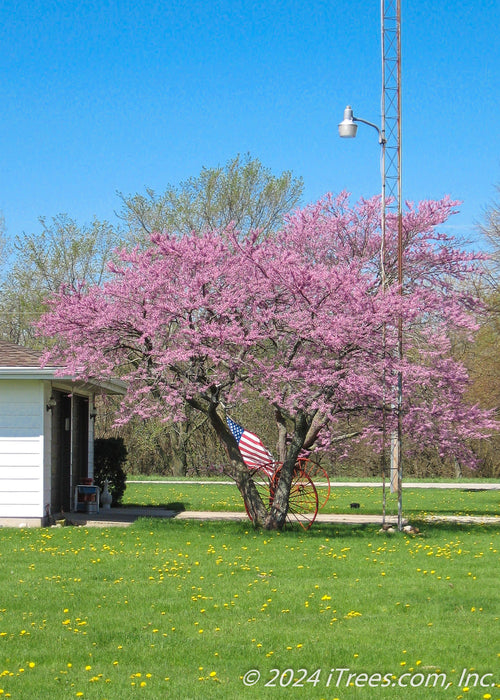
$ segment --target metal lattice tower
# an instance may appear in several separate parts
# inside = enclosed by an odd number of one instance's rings
[[[397,278],[400,295],[403,291],[402,188],[401,168],[402,160],[401,138],[402,132],[401,107],[401,15],[400,0],[381,0],[382,90],[381,106],[382,120],[382,132],[385,138],[383,161],[383,205],[384,237],[386,215],[390,211],[397,216]],[[398,509],[398,529],[402,530],[402,422],[403,394],[402,371],[399,369],[397,379],[397,403],[396,408],[397,430],[393,438],[392,461],[397,477]],[[403,356],[403,340],[402,317],[399,313],[398,326],[398,359],[402,364]],[[385,240],[383,246],[385,252]]]
[[[382,36],[382,103],[381,107],[382,119],[382,131],[386,138],[385,151],[385,173],[387,209],[399,214],[402,206],[401,197],[401,27],[400,0],[381,0]]]
[[[400,0],[381,0],[382,84],[381,107],[381,127],[362,118],[354,116],[352,108],[348,105],[344,111],[344,117],[338,126],[339,134],[342,138],[352,138],[356,136],[358,122],[366,124],[377,130],[381,147],[382,168],[380,269],[382,289],[386,290],[388,284],[397,284],[398,292],[403,295],[403,243],[401,165],[402,160],[401,137],[401,11]],[[402,461],[401,457],[403,388],[402,374],[403,358],[403,333],[402,314],[400,310],[397,315],[397,348],[398,366],[396,388],[393,406],[397,420],[397,430],[391,435],[393,464],[391,477],[397,471],[398,513],[398,528],[402,530]],[[386,379],[384,371],[383,421],[383,489],[384,519],[385,517],[385,493]],[[397,232],[397,277],[394,271],[394,257],[388,258],[386,242],[388,213],[391,213],[391,227],[390,250],[394,251],[395,235]],[[384,357],[386,345],[386,324],[384,324],[383,333]],[[387,262],[391,263],[388,270]]]

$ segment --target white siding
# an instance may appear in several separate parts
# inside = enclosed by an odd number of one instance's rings
[[[0,383],[0,517],[43,517],[43,469],[44,437],[44,399],[43,382],[36,380],[5,380]]]
[[[51,500],[51,481],[52,447],[52,412],[46,410],[46,406],[52,392],[51,385],[47,382],[43,382],[43,395],[42,402],[43,424],[44,425],[43,432],[44,437],[41,452],[43,456],[43,497],[42,502],[44,506],[44,511],[43,515],[46,515],[45,510],[45,504],[50,504]]]

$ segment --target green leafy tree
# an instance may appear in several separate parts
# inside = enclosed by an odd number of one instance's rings
[[[14,342],[25,345],[33,345],[37,343],[32,325],[45,309],[45,299],[64,285],[72,287],[83,281],[92,284],[101,284],[106,274],[107,264],[120,240],[120,233],[108,223],[95,220],[89,225],[80,226],[64,213],[49,220],[43,217],[39,219],[42,230],[37,233],[26,233],[16,236],[13,246],[13,263],[4,275],[0,291],[0,332]]]
[[[5,232],[6,229],[5,224],[5,220],[3,215],[0,211],[0,272],[3,270],[6,264],[7,250],[7,246]]]
[[[491,246],[492,254],[491,274],[490,279],[491,284],[498,290],[500,289],[500,280],[499,276],[500,268],[500,184],[496,188],[498,196],[486,210],[484,223],[479,228]]]
[[[121,217],[128,227],[132,238],[140,242],[146,241],[151,233],[166,231],[188,234],[194,231],[223,230],[232,224],[244,237],[250,230],[259,229],[264,237],[280,228],[285,214],[298,205],[303,191],[303,179],[294,177],[289,170],[276,176],[257,159],[252,159],[249,154],[243,157],[238,155],[223,166],[212,168],[203,168],[198,176],[190,178],[178,186],[169,185],[161,195],[148,188],[145,195],[141,194],[126,197],[122,194],[123,207]]]
[[[490,248],[491,256],[486,272],[482,277],[480,291],[485,307],[482,323],[474,344],[468,347],[467,360],[473,379],[473,383],[470,393],[471,399],[488,408],[500,408],[500,354],[498,350],[500,346],[500,197],[497,197],[487,209],[480,229]],[[498,435],[494,435],[488,439],[478,443],[475,450],[480,454],[485,476],[498,476],[500,472],[500,439]],[[496,187],[498,195],[500,195],[500,186]]]

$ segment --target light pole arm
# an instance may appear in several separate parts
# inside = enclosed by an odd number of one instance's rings
[[[379,139],[379,143],[382,145],[386,143],[386,141],[385,136],[380,128],[375,124],[361,118],[355,117],[353,115],[353,121],[362,123],[372,127],[373,128],[378,132]]]

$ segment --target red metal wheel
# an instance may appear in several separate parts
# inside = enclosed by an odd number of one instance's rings
[[[298,461],[294,471],[290,491],[287,515],[287,520],[292,523],[297,521],[304,530],[308,530],[312,525],[317,516],[318,508],[318,496],[316,488],[311,478],[305,471],[301,469]],[[282,465],[280,463],[271,482],[271,495],[273,496],[278,484],[280,470]]]
[[[274,474],[274,464],[268,464],[250,469],[250,475],[266,509],[269,513],[272,503],[272,490],[271,485]],[[246,512],[250,520],[253,520],[245,502],[244,504]]]
[[[312,525],[317,515],[318,509],[318,496],[316,488],[312,480],[307,473],[301,470],[297,470],[294,474],[291,487],[287,517],[290,521],[296,520],[305,530],[309,529]]]
[[[330,480],[328,475],[324,468],[307,458],[299,458],[298,463],[299,467],[303,471],[313,480],[320,479],[325,482],[322,484],[315,483],[316,490],[318,491],[319,505],[319,509],[323,508],[329,499],[331,489]],[[325,489],[326,497],[323,491],[323,489]]]

